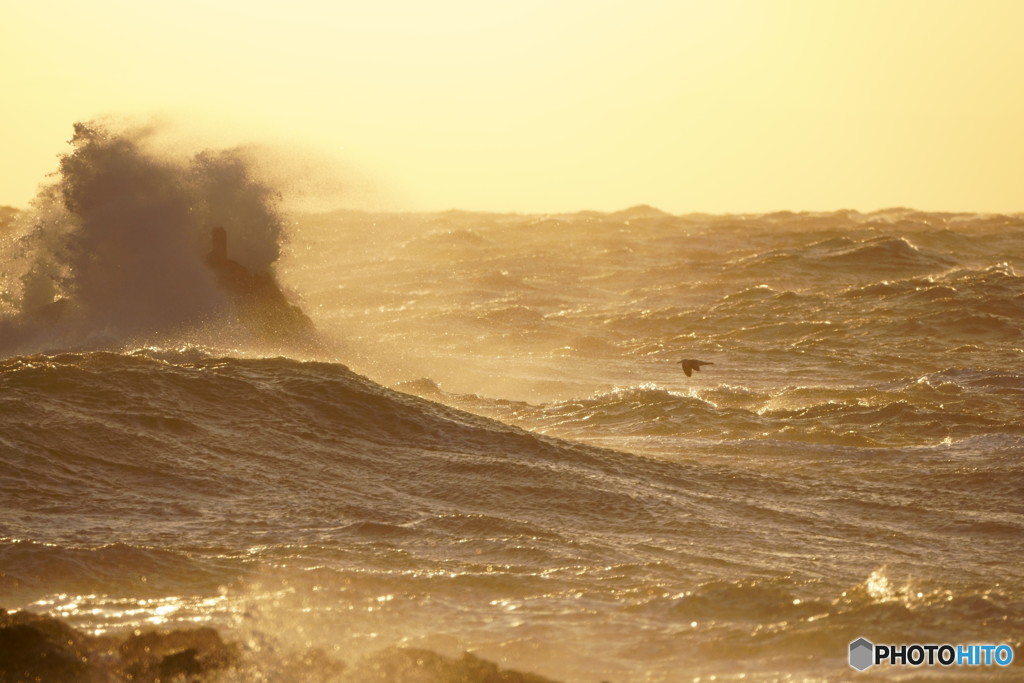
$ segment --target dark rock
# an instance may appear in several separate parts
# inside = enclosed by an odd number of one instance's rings
[[[232,668],[242,674],[251,673],[253,679],[266,680],[266,671],[252,662],[242,662],[237,645],[225,643],[217,631],[208,627],[180,629],[163,632],[151,631],[124,636],[91,636],[78,631],[59,619],[22,611],[9,613],[0,608],[0,683],[39,681],[50,683],[113,683],[120,680],[138,683],[156,683],[164,681],[216,681],[222,670]],[[498,668],[496,664],[467,653],[460,658],[449,657],[427,650],[394,647],[371,655],[350,668],[319,650],[313,649],[296,658],[282,653],[281,658],[269,665],[278,675],[271,680],[300,680],[320,683],[555,683],[543,676]]]
[[[57,619],[25,612],[8,613],[0,609],[0,681],[40,680],[57,682],[82,680],[87,670],[87,637]]]
[[[128,637],[118,648],[123,672],[133,680],[153,680],[177,676],[196,676],[214,670],[230,666],[238,660],[237,650],[234,646],[225,644],[218,633],[209,626],[191,629],[181,629],[164,632],[151,631]]]
[[[225,644],[213,628],[182,629],[165,632],[147,632],[125,638],[89,636],[52,617],[21,611],[10,613],[0,609],[0,683],[23,681],[94,683],[125,680],[147,682],[183,678],[187,680],[202,679],[210,672],[233,666],[239,660],[236,646]]]

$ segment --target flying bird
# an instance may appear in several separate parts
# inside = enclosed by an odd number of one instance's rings
[[[685,374],[688,377],[692,376],[692,371],[700,371],[701,366],[714,364],[710,362],[692,359],[684,359],[679,361]]]

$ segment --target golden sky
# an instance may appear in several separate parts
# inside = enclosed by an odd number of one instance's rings
[[[254,141],[313,151],[353,169],[394,201],[393,209],[472,209],[531,212],[619,209],[644,202],[672,212],[748,212],[904,206],[933,210],[1024,212],[1024,0],[495,0],[225,1],[0,0],[0,117],[0,204],[25,206],[66,145],[74,121],[112,115],[166,120],[225,144]]]

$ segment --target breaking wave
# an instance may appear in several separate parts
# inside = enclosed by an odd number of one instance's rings
[[[2,351],[9,354],[51,349],[86,348],[118,348],[123,344],[193,338],[201,328],[207,344],[246,308],[210,262],[212,227],[222,227],[228,236],[231,262],[268,281],[267,292],[255,295],[277,306],[283,300],[274,272],[284,237],[284,221],[278,207],[278,193],[257,178],[251,161],[242,150],[202,151],[185,160],[158,151],[148,143],[152,130],[117,131],[100,124],[76,124],[70,152],[61,157],[58,180],[42,189],[32,212],[21,218],[22,234],[5,257],[5,299],[11,315],[0,323]],[[264,333],[249,315],[249,337],[257,339]],[[235,341],[246,338],[237,328]]]

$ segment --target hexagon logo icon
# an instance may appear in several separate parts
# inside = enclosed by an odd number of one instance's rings
[[[851,642],[849,646],[849,665],[859,671],[863,671],[870,667],[874,664],[873,650],[874,644],[862,637],[856,640]]]

